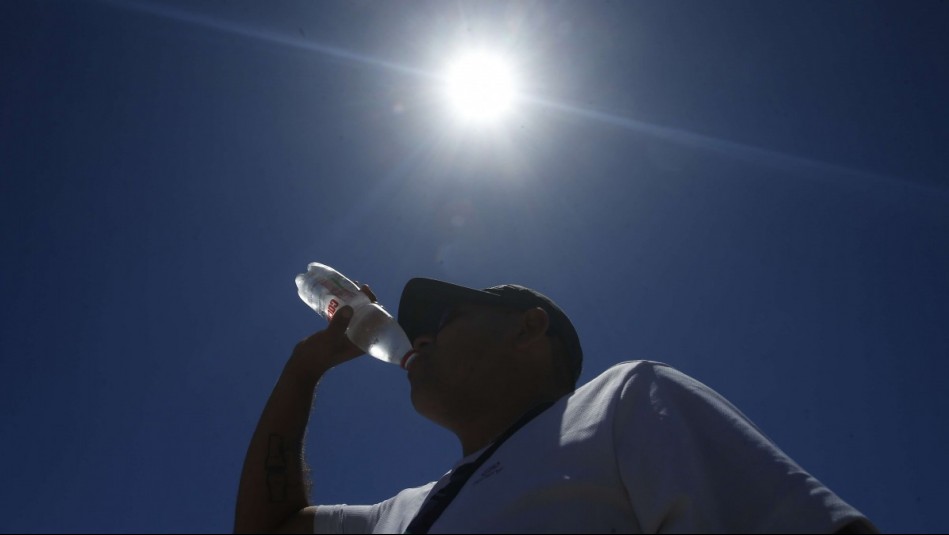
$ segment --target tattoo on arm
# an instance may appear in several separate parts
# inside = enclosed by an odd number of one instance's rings
[[[285,502],[287,498],[288,482],[288,472],[286,444],[284,437],[277,434],[270,434],[269,439],[267,457],[265,463],[265,469],[267,473],[267,484],[269,496],[271,502]]]

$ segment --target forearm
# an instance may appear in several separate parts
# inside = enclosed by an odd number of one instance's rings
[[[235,532],[272,532],[294,515],[308,505],[308,474],[304,459],[304,438],[312,404],[315,387],[325,370],[308,370],[296,355],[289,360],[272,392],[254,433],[246,455],[240,481],[235,518]]]

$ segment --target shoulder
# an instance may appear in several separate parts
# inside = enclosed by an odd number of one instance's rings
[[[642,374],[660,373],[664,371],[676,371],[673,367],[663,362],[650,360],[631,360],[615,363],[589,382],[601,381],[612,377]]]
[[[598,389],[615,387],[627,390],[641,386],[652,386],[653,395],[658,387],[664,386],[665,393],[671,394],[678,390],[683,390],[689,393],[696,394],[715,393],[712,389],[696,379],[673,367],[663,362],[647,360],[632,360],[618,363],[612,366],[578,389]]]
[[[646,416],[664,418],[673,413],[683,416],[694,416],[701,413],[703,418],[713,414],[729,414],[741,420],[746,420],[744,415],[718,392],[694,378],[665,363],[647,360],[635,360],[617,363],[578,389],[570,398],[574,404],[616,408],[612,414],[626,418]]]
[[[662,362],[646,360],[631,360],[615,364],[588,382],[577,389],[577,393],[590,390],[599,391],[606,389],[626,388],[630,383],[651,383],[666,380],[676,381],[691,380],[685,374]]]
[[[659,362],[644,360],[635,360],[616,363],[588,382],[580,386],[568,396],[568,400],[573,403],[592,403],[601,404],[621,396],[633,384],[648,384],[654,382],[660,370],[671,369],[668,365]]]
[[[662,381],[664,376],[671,375],[675,377],[680,374],[664,363],[645,360],[635,360],[615,364],[573,392],[562,401],[564,409],[563,420],[568,423],[590,427],[595,422],[613,419],[623,412],[622,406],[632,406],[646,408],[652,405],[645,399],[659,391],[657,384]]]

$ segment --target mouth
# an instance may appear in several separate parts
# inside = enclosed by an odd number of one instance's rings
[[[408,379],[410,379],[420,362],[428,357],[428,355],[423,355],[417,352],[411,352],[405,359],[404,363],[402,367],[406,370]]]

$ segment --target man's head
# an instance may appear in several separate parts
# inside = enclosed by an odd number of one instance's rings
[[[551,300],[539,292],[517,285],[504,285],[478,290],[430,279],[416,278],[406,283],[399,306],[398,321],[420,353],[408,369],[414,404],[421,413],[445,425],[455,425],[470,414],[502,408],[493,405],[529,403],[536,398],[556,398],[574,389],[582,364],[582,353],[575,329],[563,311]]]

